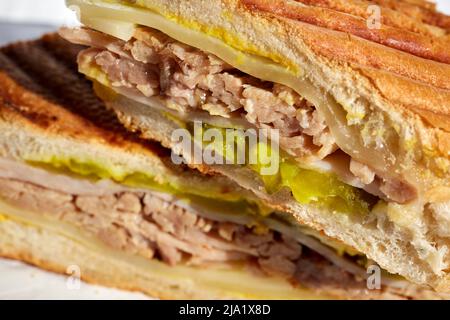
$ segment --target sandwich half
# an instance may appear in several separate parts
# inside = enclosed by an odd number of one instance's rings
[[[375,265],[362,254],[308,227],[299,225],[286,214],[272,210],[251,193],[225,177],[215,174],[202,174],[196,170],[173,164],[169,150],[127,131],[119,122],[114,112],[108,109],[93,93],[90,82],[77,72],[76,56],[83,47],[70,44],[56,35],[49,35],[37,41],[12,45],[0,49],[0,256],[24,261],[63,274],[77,269],[82,279],[98,284],[143,292],[154,297],[170,299],[221,299],[225,298],[274,299],[398,299],[409,298],[425,299],[446,298],[429,288],[416,285],[380,269],[368,274],[365,268]],[[371,275],[376,277],[368,286],[367,277]]]
[[[78,55],[79,70],[93,80],[97,93],[128,129],[149,140],[155,140],[183,157],[185,162],[205,173],[217,173],[229,178],[275,211],[288,212],[291,220],[339,241],[377,263],[391,273],[400,275],[417,284],[431,286],[439,291],[449,291],[450,243],[450,58],[449,17],[437,12],[434,5],[426,1],[371,1],[213,0],[209,1],[141,0],[132,1],[68,0],[68,6],[77,8],[85,28],[60,30],[69,41],[91,47]],[[195,123],[220,132],[229,129],[255,129],[279,133],[279,171],[269,175],[262,173],[265,166],[259,163],[208,164],[196,162],[190,151],[173,138],[173,132],[183,128],[191,133],[195,141]],[[220,145],[216,150],[226,157],[227,153]]]

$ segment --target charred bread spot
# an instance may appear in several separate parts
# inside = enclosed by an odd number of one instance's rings
[[[367,19],[360,17],[343,13],[326,8],[310,6],[299,6],[294,3],[281,0],[272,1],[264,0],[242,0],[242,3],[247,6],[252,11],[261,11],[269,13],[285,18],[333,30],[346,33],[389,47],[418,56],[423,58],[445,63],[450,63],[450,43],[444,38],[425,36],[406,30],[383,25],[378,29],[369,29],[367,25]]]
[[[170,152],[157,143],[140,138],[138,134],[128,131],[119,121],[113,111],[107,109],[103,102],[93,92],[91,82],[78,72],[76,58],[78,54],[84,47],[72,44],[55,34],[49,34],[36,41],[15,43],[0,49],[0,80],[3,84],[0,88],[0,116],[6,116],[7,112],[20,117],[27,122],[44,129],[51,129],[63,135],[81,136],[98,139],[110,145],[132,148],[144,148],[159,155],[166,155]]]

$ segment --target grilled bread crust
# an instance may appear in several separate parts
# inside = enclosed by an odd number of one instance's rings
[[[155,143],[142,139],[136,134],[126,130],[116,117],[93,93],[91,83],[76,71],[76,55],[82,47],[70,44],[55,34],[50,34],[37,41],[18,43],[0,49],[0,156],[14,158],[20,161],[24,154],[37,151],[50,152],[73,149],[75,153],[96,153],[99,158],[109,157],[120,163],[141,163],[143,171],[148,166],[160,167],[162,172],[176,169],[169,166],[170,162],[158,160],[167,158],[168,150]],[[203,287],[192,282],[163,277],[141,268],[131,262],[135,257],[115,259],[103,254],[110,251],[113,256],[121,254],[106,247],[99,252],[65,235],[64,229],[50,229],[5,216],[6,212],[0,212],[0,256],[22,261],[56,273],[66,274],[68,266],[75,264],[80,267],[82,279],[91,283],[145,293],[155,298],[170,299],[225,299],[242,298],[239,292],[225,292],[213,287]],[[236,185],[216,175],[205,177],[192,170],[176,172],[183,179],[196,183],[222,185],[224,189],[240,190]],[[419,290],[407,293],[414,298],[440,299],[442,296],[429,290]],[[329,295],[335,298],[368,298],[348,294],[337,288],[335,292],[326,292],[324,297]],[[379,298],[392,298],[388,293],[380,292]]]
[[[427,283],[443,291],[450,290],[448,272],[434,273],[426,264],[420,253],[411,247],[412,233],[418,233],[433,245],[437,243],[446,262],[450,261],[445,249],[450,241],[446,236],[434,238],[427,232],[445,221],[435,217],[448,216],[450,197],[449,157],[450,151],[450,74],[448,17],[437,12],[432,4],[424,1],[375,1],[382,9],[382,23],[380,29],[369,29],[366,23],[368,1],[344,1],[234,0],[210,0],[206,6],[204,1],[158,0],[136,0],[133,5],[147,8],[183,26],[219,39],[242,52],[267,58],[295,72],[300,70],[300,77],[306,78],[324,94],[330,94],[340,105],[369,106],[370,112],[384,115],[375,125],[383,129],[390,123],[399,136],[398,143],[403,150],[412,149],[399,158],[398,162],[404,175],[412,173],[419,182],[419,195],[428,206],[439,206],[435,215],[429,207],[413,216],[404,208],[402,226],[393,226],[372,235],[365,228],[350,230],[355,223],[333,224],[333,218],[317,220],[314,215],[292,205],[291,210],[300,221],[354,246],[392,272],[398,272],[419,283]],[[149,119],[124,106],[116,106],[122,121],[128,128],[143,132],[144,137],[161,141],[169,148],[170,124],[164,124],[165,119]],[[261,186],[256,185],[243,182],[249,188],[260,194]],[[221,172],[232,178],[240,175],[224,168]],[[202,166],[201,171],[214,172],[217,168]],[[411,135],[415,140],[413,149],[408,146]],[[380,171],[390,171],[373,164]],[[361,241],[362,234],[371,241]]]
[[[91,83],[77,71],[76,57],[82,47],[71,44],[56,34],[49,34],[36,41],[17,43],[0,49],[0,133],[0,156],[22,161],[32,154],[45,158],[52,154],[70,158],[96,157],[101,163],[134,168],[138,172],[154,172],[156,181],[165,181],[167,175],[174,176],[180,181],[186,180],[213,188],[224,194],[241,189],[237,185],[220,176],[205,176],[184,166],[174,165],[170,157],[170,150],[164,148],[158,143],[142,139],[136,134],[129,131],[121,124],[112,110],[108,110],[103,102],[94,94]]]
[[[382,20],[386,9],[394,22],[381,23],[378,29],[368,28],[367,19],[361,11],[370,2],[350,1],[345,5],[339,1],[245,0],[211,0],[206,7],[202,1],[133,0],[131,5],[149,9],[184,27],[218,39],[242,52],[269,59],[298,75],[299,81],[306,81],[314,86],[317,96],[324,96],[334,102],[326,117],[329,124],[346,110],[366,110],[358,126],[344,124],[360,142],[362,150],[355,152],[350,144],[337,140],[339,147],[358,161],[389,177],[406,180],[416,188],[424,202],[450,202],[450,63],[448,54],[450,43],[447,29],[423,18],[426,12],[448,19],[436,11],[429,3],[401,2],[402,11],[389,1],[380,1]],[[377,149],[379,132],[389,133],[387,148],[394,158],[386,153],[384,162],[363,155],[367,153],[384,151]],[[422,13],[408,17],[419,26],[415,29],[403,25],[402,20],[412,6]],[[366,133],[362,128],[370,128]]]
[[[427,2],[394,1],[380,0],[371,2],[354,0],[347,1],[337,0],[213,0],[209,6],[205,6],[202,1],[137,0],[136,4],[158,11],[164,15],[177,18],[188,26],[210,32],[214,28],[220,29],[220,33],[228,33],[230,37],[235,36],[243,41],[240,49],[256,54],[278,57],[303,69],[306,63],[323,64],[333,73],[341,73],[347,77],[348,72],[355,80],[366,84],[373,94],[381,98],[393,108],[400,108],[411,111],[428,121],[429,129],[444,129],[450,132],[450,37],[450,18],[434,10],[434,6]],[[381,10],[381,28],[370,29],[367,22],[371,17],[367,9],[372,3],[379,3]],[[425,16],[435,16],[427,20]]]

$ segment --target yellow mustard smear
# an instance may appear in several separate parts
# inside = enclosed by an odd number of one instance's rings
[[[205,25],[197,21],[188,19],[185,18],[170,12],[162,12],[156,8],[149,5],[148,2],[141,0],[136,0],[135,5],[149,9],[158,13],[165,17],[167,19],[174,22],[179,25],[192,30],[198,31],[204,34],[221,40],[226,44],[235,49],[243,52],[261,57],[266,58],[283,66],[293,73],[297,75],[301,74],[301,71],[297,65],[283,56],[272,52],[265,51],[241,37],[224,28],[216,27]],[[231,13],[227,12],[222,13],[229,19],[232,19]]]
[[[0,223],[4,222],[10,219],[5,215],[0,213]]]

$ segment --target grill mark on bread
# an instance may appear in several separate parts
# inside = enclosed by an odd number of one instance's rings
[[[371,5],[378,5],[382,9],[383,15],[383,22],[387,24],[391,24],[398,27],[405,28],[411,28],[410,31],[429,33],[431,30],[431,34],[444,32],[442,35],[446,33],[450,30],[450,18],[446,15],[441,13],[436,10],[436,4],[427,1],[413,0],[408,1],[394,0],[373,0],[369,1],[363,0],[294,0],[305,4],[330,8],[339,11],[364,17],[367,12],[367,8]],[[414,27],[412,23],[416,25]]]
[[[10,109],[12,111],[21,115],[32,122],[44,128],[49,127],[51,123],[56,121],[59,119],[55,116],[51,116],[41,113],[30,110],[27,106],[21,105],[16,104],[13,100],[7,97],[2,94],[0,97],[0,104],[6,108]]]
[[[315,54],[343,64],[352,64],[384,70],[396,75],[405,77],[415,81],[429,84],[441,89],[450,89],[450,83],[447,78],[450,73],[450,65],[422,58],[357,37],[332,30],[322,28],[309,24],[301,22],[295,22],[286,18],[272,17],[282,25],[287,23],[293,35],[302,40]],[[269,13],[264,13],[267,15],[274,15]]]
[[[450,17],[437,11],[436,10],[436,5],[432,3],[428,2],[420,1],[414,1],[414,3],[411,1],[385,0],[371,0],[376,4],[401,12],[414,18],[418,21],[422,21],[426,23],[440,27],[445,29],[450,30]]]
[[[0,70],[4,72],[13,78],[19,83],[26,88],[38,94],[44,95],[48,95],[47,90],[38,83],[34,81],[29,75],[20,68],[16,61],[4,54],[2,50],[0,50]]]
[[[4,50],[11,58],[16,60],[23,69],[34,81],[45,85],[48,93],[46,97],[52,102],[62,106],[66,109],[89,120],[99,127],[109,130],[120,130],[118,122],[110,112],[106,111],[101,102],[92,93],[91,85],[83,77],[59,62],[38,42],[33,46],[29,46],[25,44],[20,44],[9,47]],[[121,131],[125,133],[123,129]]]
[[[348,64],[377,69],[387,71],[397,76],[401,76],[417,82],[421,82],[442,89],[450,90],[450,82],[448,81],[450,72],[450,64],[447,64],[423,58],[358,37],[349,34],[286,18],[280,16],[266,11],[259,11],[253,14],[254,18],[270,21],[274,28],[280,28],[286,33],[290,34],[292,41],[301,41],[317,55],[325,58],[340,64]],[[254,1],[252,0],[239,0],[243,7],[242,1]],[[244,7],[243,10],[250,11],[249,9]]]
[[[324,8],[309,6],[299,6],[294,2],[290,2],[283,0],[242,0],[242,3],[253,10],[267,12],[275,14],[279,16],[333,30],[346,33],[405,52],[424,58],[445,63],[450,63],[450,42],[444,38],[426,36],[408,31],[384,25],[379,29],[369,29],[367,26],[367,20],[360,17],[355,16]]]
[[[78,53],[82,50],[86,48],[82,46],[73,44],[68,46],[68,42],[62,38],[53,34],[48,34],[50,35],[45,35],[41,38],[40,42],[43,48],[50,54],[59,62],[62,63],[71,70],[76,71],[78,70],[77,59]]]
[[[0,118],[11,112],[29,122],[44,129],[52,128],[60,134],[71,135],[83,135],[102,140],[109,144],[132,148],[137,147],[143,147],[165,159],[171,152],[156,143],[140,138],[138,134],[128,131],[118,120],[114,112],[107,109],[104,104],[93,92],[91,82],[77,71],[76,56],[83,47],[69,43],[56,34],[49,34],[38,40],[30,42],[19,42],[0,49],[0,79],[2,83],[0,87]]]
[[[426,24],[403,13],[404,12],[396,11],[387,7],[382,7],[382,23],[385,25],[407,30],[425,35],[438,36],[444,36],[448,31],[436,26]],[[368,11],[369,6],[373,5],[373,3],[365,0],[350,1],[348,0],[294,0],[306,5],[326,8],[353,15],[366,19],[368,19],[371,15]]]
[[[396,0],[397,2],[408,3],[406,4],[411,4],[422,7],[423,8],[435,11],[436,9],[436,3],[431,1],[434,1],[432,0]],[[388,0],[390,1],[392,0]]]
[[[405,106],[405,109],[409,109],[418,114],[431,126],[438,127],[450,133],[450,119],[447,114],[450,114],[450,90],[441,90],[429,85],[420,83],[415,84],[414,88],[411,88],[408,78],[395,76],[388,72],[371,68],[359,68],[360,72],[368,77],[376,88],[386,97],[390,100]],[[412,100],[405,95],[404,92],[414,92],[414,100]],[[447,151],[441,154],[446,155]]]

